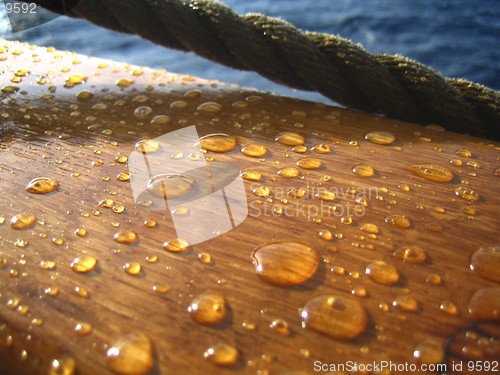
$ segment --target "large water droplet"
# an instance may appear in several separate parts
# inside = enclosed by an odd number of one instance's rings
[[[199,295],[193,300],[188,308],[188,311],[195,322],[205,325],[211,325],[219,323],[225,318],[227,312],[226,301],[223,294],[219,292],[206,292]]]
[[[283,168],[282,168],[277,172],[278,174],[279,175],[286,178],[294,178],[299,176],[300,175],[300,171],[295,167],[285,167]]]
[[[263,280],[271,284],[282,286],[287,286],[300,284],[311,278],[316,272],[320,262],[321,258],[318,252],[309,246],[295,242],[274,242],[257,247],[252,255],[258,276]]]
[[[395,142],[396,138],[393,134],[387,132],[379,131],[373,131],[375,132],[370,132],[365,135],[365,139],[370,142],[375,144],[384,145],[389,145]]]
[[[253,143],[245,145],[241,149],[241,151],[244,155],[252,157],[262,157],[268,152],[267,147],[261,144]]]
[[[322,165],[322,163],[320,159],[312,157],[306,157],[299,159],[297,162],[297,166],[304,169],[307,169],[311,170],[320,168]]]
[[[25,229],[30,227],[35,224],[36,220],[35,216],[31,214],[26,214],[22,213],[24,214],[19,214],[12,217],[10,222],[11,224],[11,228],[16,229]]]
[[[26,187],[26,191],[30,193],[37,194],[46,194],[54,191],[59,188],[59,183],[55,179],[48,177],[39,177],[30,181]]]
[[[156,197],[165,199],[176,198],[184,195],[193,190],[196,184],[195,180],[191,177],[186,175],[170,173],[172,174],[161,174],[154,176],[147,181],[147,191]]]
[[[201,147],[205,150],[218,153],[223,153],[228,152],[232,150],[237,146],[238,142],[235,138],[223,133],[217,133],[215,134],[211,134],[204,136],[199,139],[199,143]]]
[[[302,326],[307,328],[337,339],[351,339],[357,337],[365,330],[368,320],[366,312],[358,301],[339,296],[331,296],[327,295],[317,297],[307,302],[301,310]]]
[[[373,167],[369,165],[363,164],[359,164],[352,168],[353,173],[361,177],[370,177],[374,176],[375,172]]]
[[[410,220],[406,217],[402,215],[397,214],[393,214],[391,215],[390,215],[385,218],[385,222],[391,225],[396,228],[402,229],[406,229],[410,227],[412,225],[411,224]]]
[[[71,267],[75,272],[80,273],[87,273],[91,271],[96,267],[97,263],[97,259],[93,256],[86,254],[83,255],[78,257],[73,260],[71,264]]]
[[[139,239],[139,238],[136,232],[129,230],[125,230],[115,233],[115,234],[113,238],[116,242],[123,244],[131,244],[136,243]]]
[[[474,319],[487,321],[490,320],[500,321],[500,288],[485,288],[479,290],[475,292],[469,301],[468,305],[468,309],[469,313]]]
[[[136,151],[143,153],[152,153],[157,152],[160,148],[160,144],[155,140],[142,140],[138,142],[137,142],[135,146]]]
[[[495,281],[500,282],[500,247],[484,247],[474,252],[471,258],[470,267],[472,271],[485,278]]]
[[[376,261],[369,264],[366,268],[365,272],[369,277],[372,280],[380,284],[387,285],[393,285],[399,281],[399,274],[397,270],[394,266],[388,264],[382,261]]]
[[[154,358],[153,345],[149,337],[142,333],[132,333],[118,340],[107,352],[107,365],[110,370],[121,375],[142,375],[148,373],[153,365]]]
[[[418,344],[415,348],[413,355],[413,357],[421,363],[426,364],[436,364],[443,363],[445,353],[444,350],[444,346],[441,341],[434,338],[428,338]]]
[[[281,144],[288,146],[294,146],[303,145],[305,142],[305,138],[301,135],[296,133],[290,132],[282,132],[276,136],[275,141]]]
[[[442,182],[447,182],[453,179],[453,173],[446,168],[439,165],[427,164],[420,165],[413,165],[406,168],[409,171],[417,175],[430,181],[444,183]]]

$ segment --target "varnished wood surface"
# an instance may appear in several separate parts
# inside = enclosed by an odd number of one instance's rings
[[[498,321],[480,322],[468,314],[468,303],[474,292],[482,288],[499,288],[499,284],[470,271],[470,256],[481,247],[499,246],[499,166],[499,143],[444,131],[436,126],[423,127],[348,110],[255,92],[230,85],[108,62],[107,67],[97,67],[100,61],[67,53],[0,41],[0,87],[18,86],[17,93],[1,93],[0,128],[0,225],[0,367],[2,373],[46,374],[53,359],[69,356],[76,360],[78,374],[107,374],[106,352],[117,339],[130,332],[142,332],[152,339],[155,355],[151,374],[313,374],[315,361],[330,363],[385,361],[417,363],[412,353],[420,342],[430,338],[442,345],[445,363],[499,359]],[[228,153],[208,153],[204,156],[263,173],[260,183],[244,181],[250,210],[247,219],[232,231],[194,246],[184,253],[170,253],[162,248],[162,243],[175,237],[169,212],[145,210],[135,205],[129,182],[116,181],[117,174],[127,171],[127,165],[114,162],[117,155],[129,155],[139,140],[148,139],[194,124],[200,134],[225,133],[235,137],[240,145]],[[300,286],[282,287],[266,284],[256,274],[251,255],[256,247],[274,241],[298,241],[319,251],[322,261],[314,277]],[[366,331],[353,340],[337,340],[303,328],[298,310],[311,299],[325,294],[358,300],[369,315]],[[292,209],[281,215],[258,216],[258,209],[291,206],[317,208],[319,201],[312,196],[297,199],[285,194],[291,187],[326,188],[344,192],[350,188],[369,193],[365,214],[352,217],[352,224],[345,224],[335,215],[305,215]],[[193,321],[187,311],[191,300],[204,291],[219,291],[225,295],[230,312],[221,324],[205,327]],[[220,341],[234,345],[240,353],[239,362],[227,368],[215,366],[203,358],[204,350]],[[282,130],[304,134],[308,148],[321,142],[331,146],[331,153],[317,154],[310,149],[303,155],[273,140]],[[396,266],[401,276],[398,283],[389,287],[375,283],[364,274],[366,266],[377,259]],[[449,169],[455,177],[447,183],[432,182],[405,170],[412,164],[435,164]],[[319,157],[324,165],[319,170],[300,170],[303,178],[287,179],[276,174],[281,167],[294,165],[303,156]],[[58,191],[45,195],[33,195],[24,190],[30,179],[42,176],[52,177],[61,183]],[[421,265],[399,260],[391,254],[403,246],[420,246],[429,258]],[[70,266],[73,258],[88,253],[99,259],[95,271],[78,275]],[[37,217],[37,224],[26,230],[10,229],[10,217],[27,211]],[[388,147],[367,142],[364,135],[372,130],[391,132],[398,140]],[[261,159],[242,155],[239,146],[254,142],[268,146],[269,152]],[[403,312],[392,306],[393,299],[408,294],[418,302],[417,312]],[[134,230],[141,240],[132,246],[112,241],[117,230]],[[395,228],[384,221],[389,214],[404,214],[412,223],[408,229]],[[479,193],[479,199],[471,203],[456,196],[454,190],[462,185]],[[334,204],[340,209],[355,209],[355,195],[338,195]],[[126,206],[120,215],[97,205],[107,197]],[[363,178],[352,173],[353,166],[366,163],[375,169],[374,177]],[[292,332],[285,336],[268,327],[274,319],[284,319]],[[130,276],[123,269],[125,262],[138,261],[144,268],[139,276]],[[221,112],[209,113],[197,110],[200,103],[217,102],[223,106]],[[381,232],[373,239],[359,229],[364,223],[376,223]],[[134,117],[134,110],[144,104],[154,111],[144,122]],[[84,83],[64,88],[66,78],[77,73],[88,77]],[[73,330],[78,321],[92,324],[92,333],[81,336]],[[251,189],[262,184],[273,191],[269,198],[256,197]],[[440,305],[448,300],[458,308],[455,316],[440,310]],[[169,115],[170,123],[156,126],[149,122],[156,115]],[[78,100],[75,95],[84,89],[95,94],[89,101]],[[441,286],[425,282],[430,273],[442,277]],[[117,87],[116,81],[127,77],[135,82],[126,88]],[[172,287],[166,294],[153,292],[154,284]],[[214,261],[205,265],[197,259],[205,251]],[[334,237],[330,242],[321,238],[319,231],[330,230]],[[40,261],[56,262],[54,270],[41,269]],[[367,297],[352,296],[354,288],[366,288]],[[75,287],[88,289],[88,299],[77,296]],[[89,233],[83,238],[74,234],[77,227],[85,227]],[[470,158],[458,156],[456,150],[463,148],[473,153]],[[158,222],[157,228],[148,228],[142,223],[149,218]],[[186,108],[171,108],[174,101],[186,101]],[[47,295],[46,288],[59,288],[56,296]],[[11,308],[13,299],[29,309]],[[149,264],[144,258],[157,255],[159,261]],[[474,207],[476,214],[463,213],[465,207]],[[29,242],[25,247],[15,246],[18,239]],[[10,81],[21,70],[20,76],[21,82]],[[401,191],[400,185],[406,183],[411,191]],[[461,160],[461,166],[451,164],[449,160]],[[63,239],[61,246],[51,239]],[[187,94],[198,89],[201,95]]]

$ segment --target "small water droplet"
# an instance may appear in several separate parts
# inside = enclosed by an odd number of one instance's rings
[[[379,234],[379,230],[378,226],[372,223],[366,223],[362,225],[360,229],[364,232],[370,234]]]
[[[54,191],[59,188],[59,183],[55,179],[48,177],[39,177],[30,181],[26,187],[26,191],[30,193],[37,194],[46,194]]]
[[[123,244],[132,244],[136,243],[139,239],[139,237],[136,232],[135,232],[131,230],[126,230],[115,233],[115,234],[113,238],[116,242]]]
[[[78,100],[83,101],[89,100],[93,98],[94,96],[94,94],[92,92],[83,90],[79,92],[75,95]]]
[[[49,375],[74,375],[76,372],[76,368],[77,368],[75,359],[71,357],[63,357],[52,360],[49,371]]]
[[[186,241],[182,239],[175,239],[173,240],[164,242],[163,247],[166,250],[172,252],[182,252],[186,251],[189,247],[189,243]]]
[[[220,112],[223,108],[224,107],[220,104],[215,102],[205,102],[207,103],[203,103],[197,107],[197,110],[204,112],[211,113],[215,113]]]
[[[372,280],[380,284],[387,285],[393,285],[399,281],[399,273],[395,267],[386,263],[382,261],[376,261],[369,264],[366,268],[365,272],[369,277]]]
[[[271,191],[269,187],[263,186],[259,186],[255,188],[252,191],[253,194],[260,197],[268,197],[270,194],[271,196]]]
[[[250,170],[246,170],[241,173],[242,178],[249,181],[258,181],[262,180],[263,177],[261,173],[256,171]]]
[[[153,228],[157,226],[157,222],[154,220],[149,219],[144,221],[144,225],[149,228]]]
[[[424,164],[420,165],[413,165],[405,168],[416,175],[426,179],[430,181],[442,183],[447,182],[452,180],[454,176],[452,172],[446,168],[439,165],[429,164]]]
[[[390,215],[385,218],[385,222],[391,225],[396,228],[402,229],[406,229],[410,227],[411,225],[411,221],[406,217],[402,215],[397,214],[394,214]]]
[[[86,273],[91,271],[95,268],[97,263],[97,259],[93,256],[86,254],[83,255],[78,257],[73,260],[70,266],[75,272],[80,273]]]
[[[352,172],[357,175],[361,177],[370,177],[374,176],[375,172],[373,167],[369,165],[364,164],[360,164],[353,167]]]
[[[468,158],[472,157],[472,152],[464,148],[461,148],[455,151],[456,155],[457,155],[461,157]]]
[[[416,345],[413,355],[413,357],[421,363],[426,364],[438,364],[443,363],[444,358],[445,354],[443,342],[434,338],[428,338]]]
[[[286,286],[301,284],[311,278],[316,272],[320,263],[321,258],[318,252],[309,246],[295,242],[275,242],[260,246],[254,250],[252,257],[258,276],[263,280],[273,285]]]
[[[133,79],[129,78],[122,78],[116,81],[116,85],[121,88],[125,88],[130,86],[135,82]]]
[[[495,281],[500,282],[500,247],[483,247],[474,252],[471,257],[470,266],[471,270],[483,277],[487,279]]]
[[[160,148],[160,144],[155,140],[151,140],[147,139],[149,140],[142,140],[136,143],[135,146],[135,150],[142,153],[146,154],[147,153],[152,153],[157,152]]]
[[[413,263],[417,264],[425,262],[427,257],[426,252],[422,249],[416,246],[410,247],[404,247],[400,248],[393,252],[394,256],[406,262]]]
[[[475,292],[469,301],[468,306],[468,312],[474,319],[484,321],[492,320],[496,321],[500,321],[500,288],[483,288],[485,289],[480,289]]]
[[[470,202],[471,202],[479,200],[479,194],[473,190],[470,189],[465,187],[459,187],[455,189],[455,195],[462,199],[466,200]]]
[[[198,254],[198,260],[203,264],[208,264],[212,263],[212,259],[211,255],[205,252],[203,252]]]
[[[74,233],[78,236],[81,237],[85,237],[87,234],[87,230],[85,228],[81,227],[80,227],[76,229]]]
[[[302,135],[292,132],[282,132],[276,136],[275,141],[281,144],[288,146],[295,146],[302,145],[305,143],[305,139]]]
[[[129,262],[125,264],[123,268],[125,272],[129,274],[129,275],[136,276],[140,274],[142,270],[142,266],[137,262]]]
[[[92,325],[88,323],[82,322],[80,322],[75,325],[74,330],[77,333],[81,335],[87,335],[91,333],[93,329]]]
[[[119,181],[124,182],[126,182],[130,180],[131,176],[129,173],[125,172],[120,172],[122,173],[118,174],[116,179]]]
[[[440,275],[433,273],[432,273],[428,275],[426,279],[426,282],[433,285],[441,285],[442,283],[442,279]]]
[[[306,157],[299,159],[297,162],[297,166],[301,168],[311,170],[320,168],[322,166],[322,162],[318,158],[310,157]]]
[[[110,370],[121,375],[143,375],[149,372],[153,365],[154,359],[154,354],[153,345],[149,337],[142,333],[137,332],[126,335],[113,344],[113,346],[107,351],[107,365]]]
[[[300,175],[300,171],[295,167],[285,167],[283,168],[282,168],[277,172],[278,174],[279,175],[286,178],[294,178],[299,176]]]
[[[450,315],[456,315],[458,314],[458,310],[456,306],[456,305],[449,301],[445,301],[440,304],[440,310]]]
[[[327,295],[317,297],[307,302],[301,310],[302,326],[328,336],[338,339],[352,339],[358,336],[365,330],[368,320],[366,312],[359,302],[355,300],[339,296],[331,296]]]
[[[290,329],[288,324],[285,320],[281,319],[274,319],[270,324],[270,328],[282,335],[287,336],[290,334]]]
[[[219,292],[214,292],[206,292],[195,297],[188,308],[188,310],[193,320],[200,324],[207,325],[213,325],[221,322],[225,318],[227,311],[227,305],[223,294]]]
[[[234,364],[238,361],[239,357],[239,353],[237,349],[233,346],[225,343],[219,343],[213,346],[212,346],[205,351],[204,356],[205,359],[214,364],[220,366],[230,366]]]
[[[302,154],[308,151],[307,147],[304,145],[297,145],[292,148],[292,152],[293,151],[296,153]]]
[[[162,125],[166,124],[170,122],[170,117],[166,115],[156,115],[158,116],[154,116],[150,123],[154,125]]]
[[[241,149],[241,151],[244,155],[252,157],[262,157],[266,154],[268,150],[267,147],[261,144],[253,143],[245,145]]]
[[[315,195],[315,197],[323,201],[331,202],[336,200],[336,194],[333,192],[329,190],[324,189],[320,189]]]
[[[418,303],[415,299],[408,295],[401,295],[396,297],[392,303],[392,305],[396,308],[401,311],[408,312],[413,312],[417,310],[418,308]]]
[[[30,227],[35,224],[36,220],[35,216],[31,214],[26,214],[22,213],[24,214],[18,214],[12,217],[10,222],[11,224],[11,228],[14,229],[25,229]]]
[[[373,131],[375,132],[370,132],[366,134],[364,138],[368,141],[375,144],[384,145],[389,145],[395,142],[396,138],[393,134],[387,132],[381,131]]]
[[[331,152],[331,149],[329,145],[327,144],[321,143],[317,143],[311,147],[311,150],[319,154],[326,154]]]
[[[232,150],[237,146],[238,142],[235,138],[223,133],[214,133],[216,134],[211,134],[204,136],[199,139],[199,143],[202,149],[213,152],[219,153],[223,153],[228,152]]]
[[[154,176],[147,181],[147,188],[148,192],[157,197],[166,199],[180,197],[192,191],[196,184],[195,180],[192,177],[180,174],[170,173],[172,174],[161,174]]]
[[[138,106],[134,111],[134,117],[140,120],[143,120],[147,118],[153,111],[151,107],[147,106]]]

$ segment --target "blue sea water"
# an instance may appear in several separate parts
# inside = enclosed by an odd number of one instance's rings
[[[500,1],[495,0],[255,0],[223,0],[237,13],[258,12],[283,19],[304,30],[337,34],[361,44],[371,53],[402,54],[432,67],[447,76],[464,78],[481,83],[496,90],[500,89]],[[5,11],[0,0],[0,38],[27,41],[34,44],[54,47],[64,50],[71,50],[84,54],[158,68],[165,68],[170,71],[235,83],[245,86],[313,100],[327,101],[319,95],[290,90],[249,72],[241,72],[215,64],[191,54],[170,50],[150,43],[134,36],[118,34],[92,25],[84,21],[60,17],[40,26],[17,33],[11,32]]]

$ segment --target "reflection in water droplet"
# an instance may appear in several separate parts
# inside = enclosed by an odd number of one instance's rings
[[[175,174],[161,174],[154,176],[147,181],[147,191],[156,197],[167,199],[170,198],[174,198],[182,196],[192,191],[196,184],[195,180],[192,177],[180,174]]]
[[[293,167],[286,167],[282,168],[277,172],[278,174],[279,175],[286,178],[294,178],[299,176],[300,174],[299,170],[297,168]]]
[[[299,159],[297,162],[297,166],[304,169],[308,169],[311,170],[320,168],[322,166],[322,162],[318,158],[310,157],[306,157]]]
[[[86,273],[91,271],[95,268],[97,263],[97,259],[93,256],[86,254],[83,255],[78,257],[73,260],[70,266],[71,266],[72,270],[78,273]]]
[[[413,355],[413,357],[421,363],[426,364],[438,364],[443,363],[445,353],[443,344],[440,340],[433,338],[428,338],[416,345]]]
[[[59,188],[59,183],[55,179],[48,177],[39,177],[30,181],[26,187],[26,191],[30,193],[37,194],[46,194],[54,191]]]
[[[113,238],[116,242],[123,244],[131,244],[136,243],[139,239],[139,238],[136,232],[129,230],[125,230],[115,233],[115,234]]]
[[[471,257],[470,266],[471,270],[483,277],[495,281],[500,282],[500,247],[485,247],[479,249],[473,253]]]
[[[252,255],[253,261],[256,267],[256,272],[261,279],[271,284],[282,286],[287,286],[300,284],[311,278],[317,271],[321,258],[317,251],[306,245],[295,242],[276,242],[263,245],[255,249]]]
[[[406,217],[402,215],[397,214],[393,214],[391,215],[390,215],[385,218],[385,222],[391,225],[396,228],[402,229],[406,229],[410,227],[412,225],[411,224],[410,220]]]
[[[360,164],[353,167],[352,172],[357,175],[361,177],[373,177],[375,172],[373,167],[369,165],[364,164]]]
[[[303,145],[305,142],[305,138],[301,135],[296,133],[290,132],[282,132],[276,136],[275,141],[281,144],[288,146],[294,146]]]
[[[373,132],[367,133],[365,136],[365,140],[366,140],[372,143],[382,145],[389,145],[395,142],[396,139],[394,135],[390,133],[381,131],[375,131]]]
[[[417,175],[430,181],[444,183],[442,182],[447,182],[453,179],[453,173],[446,168],[439,165],[427,164],[420,165],[413,165],[406,168],[409,171]]]
[[[397,270],[394,266],[388,264],[382,261],[376,261],[369,264],[366,268],[365,272],[369,277],[372,280],[380,284],[387,285],[393,285],[399,281],[399,274]]]
[[[410,247],[404,247],[400,248],[393,252],[394,256],[406,262],[413,263],[417,264],[425,262],[427,257],[426,252],[422,249],[416,246]]]
[[[479,200],[479,194],[475,192],[475,191],[465,187],[460,187],[455,189],[455,195],[462,199],[466,200],[470,202],[476,201]]]
[[[141,140],[135,144],[135,150],[142,153],[152,153],[156,152],[160,149],[160,145],[157,141],[153,140]]]
[[[199,139],[199,143],[202,149],[213,152],[219,153],[223,153],[228,152],[232,150],[237,146],[238,142],[235,138],[223,133],[217,133],[215,134],[211,134],[204,136]]]
[[[211,325],[219,323],[225,318],[227,312],[226,301],[223,294],[219,292],[206,292],[195,297],[188,308],[188,310],[193,320],[200,324],[207,325]]]
[[[25,229],[31,227],[36,221],[36,217],[31,214],[18,214],[14,216],[13,216],[10,221],[12,230],[13,229]]]
[[[149,337],[142,333],[137,332],[126,335],[117,341],[107,352],[107,365],[110,370],[121,375],[143,375],[149,372],[153,365],[154,357],[153,345]]]
[[[500,321],[500,288],[483,288],[485,289],[480,289],[475,292],[469,301],[468,306],[468,312],[474,319],[484,321],[492,320],[496,321]]]
[[[224,343],[219,343],[209,348],[205,351],[204,356],[208,361],[214,364],[221,366],[229,366],[234,364],[238,361],[239,357],[238,350],[234,347],[228,344]]]
[[[245,145],[241,149],[241,151],[244,155],[252,157],[262,157],[266,154],[268,150],[267,147],[261,144],[253,143]]]
[[[189,247],[189,243],[187,241],[180,239],[177,239],[173,240],[164,242],[163,247],[166,250],[172,252],[182,252],[186,251]]]
[[[351,339],[357,337],[365,330],[368,320],[366,312],[358,301],[339,296],[327,296],[317,297],[307,302],[301,310],[302,326],[331,337],[338,339]]]

